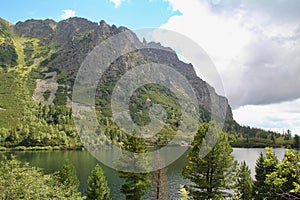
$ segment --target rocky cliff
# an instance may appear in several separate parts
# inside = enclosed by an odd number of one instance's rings
[[[102,41],[109,37],[129,29],[122,27],[110,26],[104,21],[97,23],[91,22],[82,18],[72,18],[58,22],[51,20],[30,20],[18,23],[12,27],[15,34],[20,37],[29,38],[38,38],[40,45],[50,47],[48,56],[41,62],[40,67],[52,68],[56,68],[67,73],[66,84],[70,85],[69,89],[65,89],[67,94],[71,92],[71,86],[78,70],[81,64],[90,51]],[[146,62],[152,62],[159,63],[170,66],[185,76],[196,91],[196,95],[202,106],[208,110],[212,104],[216,112],[214,114],[229,121],[233,120],[231,108],[226,97],[221,96],[216,93],[213,87],[208,84],[197,76],[192,65],[180,61],[174,51],[163,51],[156,48],[151,48],[152,43],[140,42],[133,32],[131,33],[138,43],[139,42],[144,45],[148,45],[148,48],[134,52],[134,56],[139,59],[130,60],[129,56],[124,56],[116,61],[115,65],[123,73],[130,69],[134,66]]]

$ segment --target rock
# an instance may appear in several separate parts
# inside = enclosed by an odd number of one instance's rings
[[[75,79],[78,70],[85,57],[102,41],[114,35],[125,31],[129,31],[128,38],[128,47],[132,41],[134,45],[143,47],[143,49],[133,52],[129,55],[124,55],[111,64],[110,78],[116,78],[125,73],[134,67],[149,62],[159,63],[170,66],[186,77],[194,89],[198,100],[203,107],[210,111],[213,105],[214,114],[229,121],[233,120],[232,112],[230,106],[226,97],[220,96],[215,92],[214,88],[197,76],[192,64],[185,63],[179,60],[175,51],[168,47],[164,47],[159,43],[143,41],[139,41],[137,36],[131,31],[125,27],[117,27],[114,25],[110,26],[103,20],[99,23],[90,22],[86,19],[75,17],[57,23],[52,20],[29,20],[25,22],[20,22],[16,24],[14,28],[15,32],[24,37],[36,37],[46,42],[48,46],[55,46],[55,51],[48,62],[48,66],[52,66],[66,71],[69,77]],[[98,91],[97,93],[100,97],[102,93]]]
[[[31,19],[24,22],[19,22],[14,26],[14,30],[19,36],[24,37],[34,38],[38,38],[43,39],[41,38],[49,37],[53,35],[55,31],[57,23],[53,20],[48,19],[46,20],[35,20]]]

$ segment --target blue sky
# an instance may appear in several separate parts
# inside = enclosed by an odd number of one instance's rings
[[[114,24],[118,26],[122,25],[132,29],[147,27],[158,27],[162,24],[167,22],[170,17],[176,15],[180,15],[180,11],[173,11],[172,7],[167,1],[157,0],[139,0],[121,1],[115,0],[114,1],[104,0],[28,0],[24,1],[21,0],[17,1],[5,1],[1,3],[0,11],[1,17],[13,23],[33,18],[36,19],[43,19],[50,18],[59,21],[63,19],[64,10],[69,10],[74,11],[75,16],[87,18],[94,22],[98,22],[103,19],[110,24]],[[118,2],[121,2],[119,6]]]
[[[233,108],[234,118],[242,124],[279,131],[291,129],[293,133],[300,133],[300,81],[299,77],[300,71],[300,0],[294,0],[203,0],[59,0],[10,0],[1,2],[0,17],[14,23],[28,19],[42,19],[51,18],[57,21],[74,16],[83,17],[95,22],[98,22],[103,19],[109,24],[121,25],[133,29],[152,27],[160,27],[178,32],[193,40],[206,51],[214,63],[221,77],[224,88],[224,93],[210,79],[205,80],[217,89],[216,91],[225,95]]]

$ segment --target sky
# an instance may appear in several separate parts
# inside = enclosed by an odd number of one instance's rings
[[[160,27],[178,32],[192,39],[209,55],[216,67],[223,83],[224,91],[215,86],[217,92],[226,95],[233,109],[234,119],[241,124],[273,130],[280,132],[289,129],[295,134],[300,134],[300,28],[300,0],[294,0],[209,0],[70,0],[29,0],[23,1],[12,0],[1,3],[0,16],[12,23],[29,19],[44,19],[49,18],[59,21],[74,16],[86,18],[97,23],[103,19],[109,24],[114,24],[118,26],[125,26],[131,29],[136,29],[152,27],[156,28]],[[213,82],[206,80],[210,83],[214,86]]]

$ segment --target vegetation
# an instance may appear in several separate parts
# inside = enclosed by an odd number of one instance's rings
[[[18,55],[17,55],[13,41],[12,35],[10,31],[10,27],[9,26],[4,20],[0,19],[0,62],[0,68],[7,68],[16,66],[17,64]]]
[[[79,181],[76,175],[76,170],[74,166],[69,162],[66,163],[65,163],[61,170],[58,172],[57,176],[59,181],[65,186],[69,188],[70,188],[70,194],[72,197],[73,193],[77,193],[79,185]]]
[[[141,200],[143,196],[147,193],[147,191],[150,186],[151,179],[150,178],[150,173],[135,173],[120,171],[119,176],[125,180],[125,184],[123,184],[121,188],[121,192],[126,195],[126,200]],[[134,167],[135,171],[139,172],[140,171],[147,171],[149,159],[145,156],[143,161],[139,160],[134,154],[132,158],[124,152],[120,159],[122,169],[131,169],[131,167]],[[133,136],[128,137],[128,138],[124,143],[123,150],[134,153],[144,153],[148,152],[146,146],[144,139],[139,137],[137,133],[134,133]]]
[[[234,121],[227,121],[229,122],[225,122],[223,130],[229,134],[229,141],[231,145],[231,146],[236,147],[255,148],[276,147],[287,147],[293,145],[294,140],[293,139],[291,135],[291,131],[289,130],[286,131],[281,134],[280,133],[268,130],[268,131],[258,128],[256,128],[248,126],[242,126],[237,123]]]
[[[32,167],[27,163],[22,163],[13,156],[9,158],[4,158],[0,163],[0,199],[14,200],[17,199],[54,199],[58,200],[63,199],[71,199],[78,200],[82,199],[80,193],[73,191],[74,187],[69,187],[65,185],[60,182],[55,174],[44,174],[42,170],[38,168]]]
[[[190,180],[191,184],[187,185],[187,188],[191,196],[195,199],[217,199],[229,197],[232,195],[228,192],[233,188],[234,175],[236,164],[232,155],[231,157],[232,150],[226,138],[226,136],[218,126],[214,123],[209,124],[205,123],[200,126],[198,131],[192,143],[190,151],[188,153],[188,165],[184,168],[182,173],[184,177]],[[215,135],[219,135],[220,138],[215,146],[210,146],[209,141],[205,141],[205,135],[209,130],[212,134],[212,138]],[[201,158],[201,153],[210,148],[212,148],[210,152],[203,158]],[[205,150],[201,149],[201,145]]]
[[[111,200],[110,191],[109,187],[108,187],[106,179],[104,175],[104,173],[101,167],[97,164],[91,174],[88,179],[88,188],[86,193],[87,195],[87,199],[90,200]]]
[[[270,198],[268,199],[300,199],[300,192],[299,188],[300,180],[300,153],[298,152],[296,153],[289,149],[287,149],[285,153],[284,157],[281,162],[277,164],[274,171],[270,173],[267,174],[266,178],[265,183],[272,188],[272,191],[274,195]]]
[[[81,146],[74,124],[72,117],[71,109],[65,107],[51,106],[37,104],[25,109],[22,117],[20,117],[20,124],[12,128],[0,128],[0,145],[6,147],[14,147],[23,146],[27,147],[38,146],[44,146],[42,147],[50,146],[54,147],[59,146],[63,148],[77,148]]]
[[[280,162],[270,148],[267,148],[266,155],[261,154],[257,161],[256,168],[256,174],[255,176],[256,180],[254,183],[254,199],[274,200],[278,199],[300,199],[300,192],[299,188],[300,180],[300,152],[294,152],[288,148],[286,151],[284,157]]]
[[[44,100],[47,101],[48,101],[49,97],[50,97],[51,91],[50,90],[46,90],[43,94]]]
[[[236,189],[235,198],[235,199],[244,200],[248,200],[252,199],[253,187],[253,180],[251,177],[251,173],[249,168],[245,162],[245,161],[241,163],[238,170],[237,169],[236,180],[235,191]]]
[[[183,175],[189,178],[191,183],[184,187],[182,186],[179,194],[182,200],[195,199],[221,199],[225,198],[234,199],[245,199],[249,200],[256,199],[272,200],[287,199],[300,199],[300,153],[287,149],[283,159],[279,162],[271,148],[267,148],[266,154],[261,154],[257,160],[255,179],[254,184],[250,176],[250,171],[245,162],[241,163],[236,171],[235,163],[229,153],[231,148],[228,143],[224,134],[216,124],[204,124],[201,125],[190,150],[188,154],[188,164],[183,171]],[[44,174],[43,170],[38,168],[32,167],[26,163],[22,163],[13,156],[8,158],[3,158],[0,164],[0,199],[86,199],[111,199],[109,189],[102,169],[98,164],[89,176],[88,183],[87,197],[83,197],[78,191],[79,182],[77,178],[74,166],[68,162],[63,166],[61,170],[52,174]],[[126,199],[141,199],[148,191],[151,179],[150,174],[143,174],[123,172],[119,172],[120,176],[126,181],[120,190],[126,195]],[[203,158],[199,158],[199,146],[204,140],[202,134],[208,131],[209,126],[221,134],[221,139],[207,156]],[[154,172],[152,180],[155,190],[151,199],[166,199],[166,182],[165,169]],[[146,152],[145,144],[141,138],[133,137],[123,144],[125,148],[130,148],[136,152]],[[121,157],[127,160],[125,163],[131,166],[135,162],[135,158]],[[136,167],[147,168],[147,162],[143,163],[136,163]]]
[[[186,200],[190,199],[189,196],[190,193],[185,189],[184,185],[181,185],[180,188],[180,192],[181,200]]]
[[[271,148],[266,148],[267,151],[265,156],[261,153],[257,161],[255,169],[256,174],[255,174],[254,191],[254,198],[259,200],[262,199],[271,198],[269,199],[275,198],[276,194],[275,195],[273,189],[270,185],[266,184],[266,181],[267,175],[275,171],[276,166],[279,162],[277,158],[274,153],[273,153]]]
[[[294,142],[293,147],[299,149],[300,147],[300,137],[296,134],[294,138]]]

